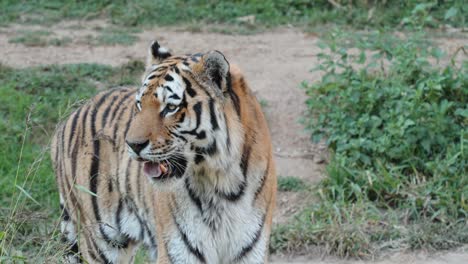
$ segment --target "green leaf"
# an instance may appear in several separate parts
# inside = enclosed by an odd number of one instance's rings
[[[457,15],[458,11],[458,8],[457,8],[454,6],[447,10],[447,12],[445,14],[444,18],[445,20],[449,20],[453,18]]]
[[[99,196],[95,193],[91,191],[87,188],[81,185],[77,184],[75,184],[74,187],[80,191],[87,193],[93,196],[97,197]]]
[[[24,189],[20,186],[19,185],[15,185],[16,187],[17,188],[28,198],[38,205],[40,205],[40,203],[36,200]]]
[[[325,42],[319,41],[317,44],[317,45],[320,49],[324,49],[328,48],[328,46]]]
[[[458,108],[457,110],[456,108],[455,114],[463,117],[468,118],[468,108],[462,109],[463,108]]]

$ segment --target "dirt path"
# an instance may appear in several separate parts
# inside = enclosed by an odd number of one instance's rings
[[[321,258],[317,256],[308,256],[280,257],[276,256],[272,258],[272,263],[277,264],[354,264],[425,264],[468,264],[468,247],[454,252],[444,252],[432,253],[424,252],[402,253],[398,253],[392,254],[382,257],[378,260],[369,260],[365,261],[361,260],[345,260],[331,257]]]
[[[149,43],[154,39],[173,50],[175,54],[201,52],[215,49],[222,51],[232,63],[239,65],[244,72],[248,82],[260,101],[265,104],[264,109],[268,119],[272,136],[278,175],[298,177],[312,184],[316,183],[323,177],[324,163],[326,156],[325,146],[311,143],[302,125],[297,122],[306,109],[304,102],[306,98],[303,90],[299,89],[300,83],[305,80],[315,80],[319,77],[317,73],[311,73],[310,69],[316,66],[318,62],[316,55],[319,51],[316,45],[317,37],[305,34],[296,29],[282,29],[250,36],[236,36],[211,33],[193,33],[164,28],[157,28],[139,34],[139,39],[133,46],[96,46],[78,41],[89,35],[96,35],[93,27],[104,26],[101,21],[78,25],[68,22],[46,29],[54,32],[56,36],[72,38],[73,42],[65,46],[27,47],[21,44],[9,44],[9,39],[15,36],[18,31],[26,29],[34,30],[45,29],[38,26],[15,26],[0,29],[0,63],[16,67],[22,67],[48,64],[87,63],[102,63],[116,66],[133,59],[144,60]],[[407,255],[401,254],[377,263],[412,263],[416,264],[429,263],[434,264],[439,263],[468,263],[468,253],[457,253],[453,252],[433,259],[426,254],[417,255],[413,254]],[[292,193],[278,193],[278,208],[275,218],[276,223],[285,221],[304,205],[304,196]],[[273,263],[338,263],[355,264],[364,262],[333,259],[322,259],[316,256],[285,258],[273,256]],[[447,50],[453,50],[456,45],[448,41]]]

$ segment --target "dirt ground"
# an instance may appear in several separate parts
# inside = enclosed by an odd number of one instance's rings
[[[312,81],[321,77],[317,74],[309,71],[318,64],[317,55],[320,51],[316,45],[318,38],[312,34],[306,34],[297,29],[286,28],[253,35],[228,35],[213,33],[193,33],[171,28],[156,28],[138,34],[139,39],[133,46],[95,46],[80,40],[84,39],[88,35],[96,35],[95,26],[105,26],[101,20],[93,22],[68,22],[46,28],[38,26],[14,26],[0,29],[0,63],[16,67],[23,67],[47,64],[88,63],[100,63],[116,66],[133,59],[144,60],[149,43],[155,39],[172,50],[174,54],[202,52],[215,49],[223,52],[231,63],[239,65],[245,74],[251,88],[263,103],[272,134],[278,175],[298,177],[311,184],[317,183],[322,177],[327,158],[325,144],[312,144],[299,121],[306,108],[304,102],[306,98],[303,90],[299,89],[300,83],[305,80]],[[439,253],[435,256],[424,252],[408,254],[402,253],[393,254],[374,263],[386,264],[391,263],[437,264],[448,263],[459,264],[468,262],[468,250],[460,249],[455,252]],[[69,37],[74,41],[64,46],[28,47],[21,44],[9,44],[9,39],[17,35],[18,30],[33,30],[46,29],[53,32],[59,37]],[[297,193],[278,193],[278,208],[275,218],[276,223],[284,222],[302,207],[309,198]],[[309,254],[305,256],[272,256],[273,263],[312,263],[329,264],[334,263],[351,264],[366,263],[361,261],[336,259],[329,257],[323,258],[317,254]],[[452,52],[462,44],[464,40],[442,39],[447,52]]]

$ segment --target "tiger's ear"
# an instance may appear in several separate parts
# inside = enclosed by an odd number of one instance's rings
[[[149,49],[147,61],[147,67],[151,66],[155,64],[158,64],[163,60],[171,56],[173,56],[172,55],[168,49],[164,47],[161,47],[158,42],[155,39],[151,44]]]
[[[203,79],[211,81],[213,84],[223,92],[227,91],[229,83],[229,71],[230,67],[229,63],[225,57],[221,52],[214,50],[216,51],[211,51],[203,55],[199,63],[193,66],[193,71],[197,74]]]

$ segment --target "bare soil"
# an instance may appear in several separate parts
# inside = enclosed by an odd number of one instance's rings
[[[222,51],[231,63],[237,64],[242,69],[251,88],[263,104],[272,136],[278,175],[299,177],[310,184],[314,184],[324,177],[324,168],[327,161],[327,152],[324,144],[312,144],[299,120],[306,110],[305,101],[305,92],[299,88],[301,82],[318,80],[320,74],[309,71],[319,63],[316,55],[320,52],[316,44],[318,40],[317,36],[303,33],[297,29],[285,28],[253,35],[228,35],[204,32],[200,33],[187,32],[176,28],[155,28],[138,34],[139,40],[132,46],[95,46],[84,41],[86,37],[97,35],[95,27],[107,27],[103,21],[68,22],[50,27],[16,25],[0,29],[0,63],[16,67],[24,67],[48,64],[99,63],[116,66],[134,59],[145,60],[149,43],[155,39],[175,53],[180,54],[218,50]],[[449,263],[457,264],[468,263],[468,254],[463,249],[456,252],[440,253],[435,256],[424,252],[416,253],[398,253],[374,263],[412,263],[417,264],[428,263],[432,264]],[[74,41],[63,46],[28,47],[21,44],[11,44],[8,40],[14,37],[22,30],[47,30],[53,32],[55,37],[69,37]],[[306,204],[311,202],[311,195],[288,192],[280,192],[277,201],[278,206],[274,223],[284,223],[295,213],[301,210]],[[345,260],[328,257],[322,259],[318,253],[311,253],[304,256],[272,256],[273,263],[333,263],[354,264],[366,262],[355,260]],[[444,49],[450,52],[463,45],[463,39],[438,39],[445,45]]]

